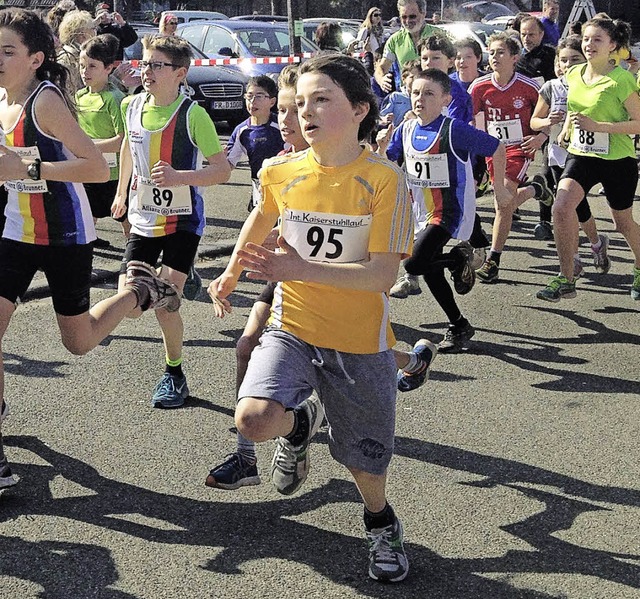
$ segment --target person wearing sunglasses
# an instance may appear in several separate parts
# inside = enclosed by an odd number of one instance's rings
[[[398,0],[397,6],[402,27],[387,40],[382,53],[382,59],[377,65],[375,71],[375,79],[385,93],[391,92],[394,88],[399,89],[401,85],[400,73],[403,66],[408,62],[420,58],[416,48],[420,40],[438,34],[446,35],[444,31],[425,22],[426,12],[426,0]]]
[[[365,52],[370,52],[374,54],[381,52],[384,44],[384,29],[382,23],[382,15],[381,10],[377,7],[373,7],[369,9],[366,17],[361,25],[356,38],[360,49]]]
[[[175,36],[178,23],[178,18],[171,13],[164,13],[160,21],[159,27],[159,31],[161,35],[170,36]]]

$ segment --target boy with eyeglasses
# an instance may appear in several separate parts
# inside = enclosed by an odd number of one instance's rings
[[[181,294],[194,259],[205,224],[204,201],[199,187],[223,183],[229,179],[230,169],[213,123],[204,109],[181,94],[179,89],[186,76],[192,55],[189,43],[179,37],[151,35],[143,37],[143,59],[140,63],[144,92],[124,99],[121,106],[125,125],[125,137],[122,145],[120,175],[112,212],[114,218],[124,215],[127,194],[129,198],[128,218],[131,225],[131,233],[122,263],[119,288],[124,287],[127,262],[134,261],[145,271],[155,273],[155,266],[162,252],[160,276],[172,283]],[[161,327],[166,355],[166,368],[152,395],[152,407],[179,408],[190,394],[182,369],[183,321],[178,311],[156,310],[156,316]],[[130,316],[137,317],[141,312],[137,309]],[[203,157],[209,165],[203,168]]]
[[[284,148],[284,144],[277,121],[276,117],[272,110],[276,104],[278,91],[276,81],[265,75],[249,78],[246,89],[245,98],[249,118],[238,125],[234,130],[226,146],[226,154],[230,165],[234,169],[240,160],[246,157],[250,165],[252,184],[252,196],[248,205],[248,212],[252,211],[259,201],[259,183],[258,174],[265,159],[277,156]]]

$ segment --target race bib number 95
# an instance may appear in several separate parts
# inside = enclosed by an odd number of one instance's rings
[[[286,209],[283,214],[281,225],[281,233],[287,242],[294,247],[304,260],[344,263],[360,262],[367,259],[372,215],[343,215]]]

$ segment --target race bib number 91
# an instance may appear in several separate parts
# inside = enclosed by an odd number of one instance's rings
[[[417,156],[407,155],[407,174],[409,182],[416,187],[431,188],[442,188],[449,187],[450,183],[447,153]]]
[[[281,224],[281,234],[289,244],[295,248],[303,259],[313,261],[347,263],[360,262],[367,259],[371,221],[372,215],[343,215],[286,209],[283,214]]]

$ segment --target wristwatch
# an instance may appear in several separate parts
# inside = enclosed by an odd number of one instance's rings
[[[41,159],[36,159],[31,163],[27,167],[27,173],[29,178],[33,180],[40,180],[41,176]]]

